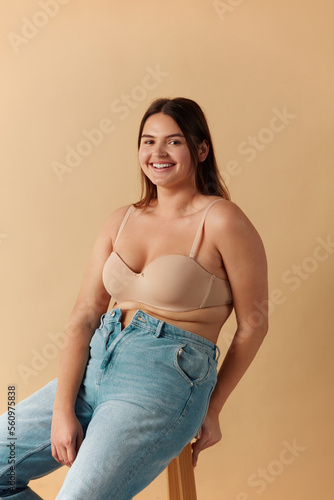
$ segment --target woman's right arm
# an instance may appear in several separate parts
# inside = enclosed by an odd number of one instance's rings
[[[95,330],[99,325],[100,316],[107,311],[110,300],[110,296],[104,287],[102,280],[103,267],[112,250],[112,241],[114,241],[117,230],[127,207],[123,207],[112,213],[107,220],[99,234],[93,248],[87,269],[75,304],[65,328],[65,340],[61,350],[57,390],[53,408],[53,415],[51,433],[52,456],[59,462],[65,465],[71,466],[76,456],[83,439],[83,431],[74,411],[76,399],[88,360],[89,350],[89,343]]]

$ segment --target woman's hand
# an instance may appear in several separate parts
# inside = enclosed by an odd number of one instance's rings
[[[196,467],[199,453],[203,450],[215,444],[221,440],[222,434],[220,429],[219,418],[219,413],[209,408],[205,419],[201,428],[199,432],[195,437],[196,441],[192,445],[192,457],[193,467]]]
[[[74,410],[68,410],[66,411],[57,409],[53,411],[53,416],[51,430],[51,443],[52,455],[55,459],[58,462],[69,467],[72,465],[77,455],[79,449],[83,440],[83,430],[81,425],[75,414]]]

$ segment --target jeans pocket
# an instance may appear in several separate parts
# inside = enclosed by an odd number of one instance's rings
[[[176,350],[174,354],[174,364],[182,376],[191,384],[198,384],[204,381],[208,375],[211,369],[210,356],[206,352],[199,349],[192,344],[184,344]]]

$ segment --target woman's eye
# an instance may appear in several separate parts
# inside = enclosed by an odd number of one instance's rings
[[[154,140],[152,140],[146,139],[148,140],[144,140],[143,143],[145,145],[152,145],[154,144]],[[182,143],[178,140],[172,140],[167,143],[173,145],[178,145]]]

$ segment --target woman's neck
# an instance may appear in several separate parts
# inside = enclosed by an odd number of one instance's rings
[[[195,211],[199,210],[202,207],[200,202],[202,195],[193,189],[179,191],[173,193],[169,190],[158,189],[157,197],[151,204],[156,214],[163,216],[168,215],[168,217],[183,217],[189,215]]]

